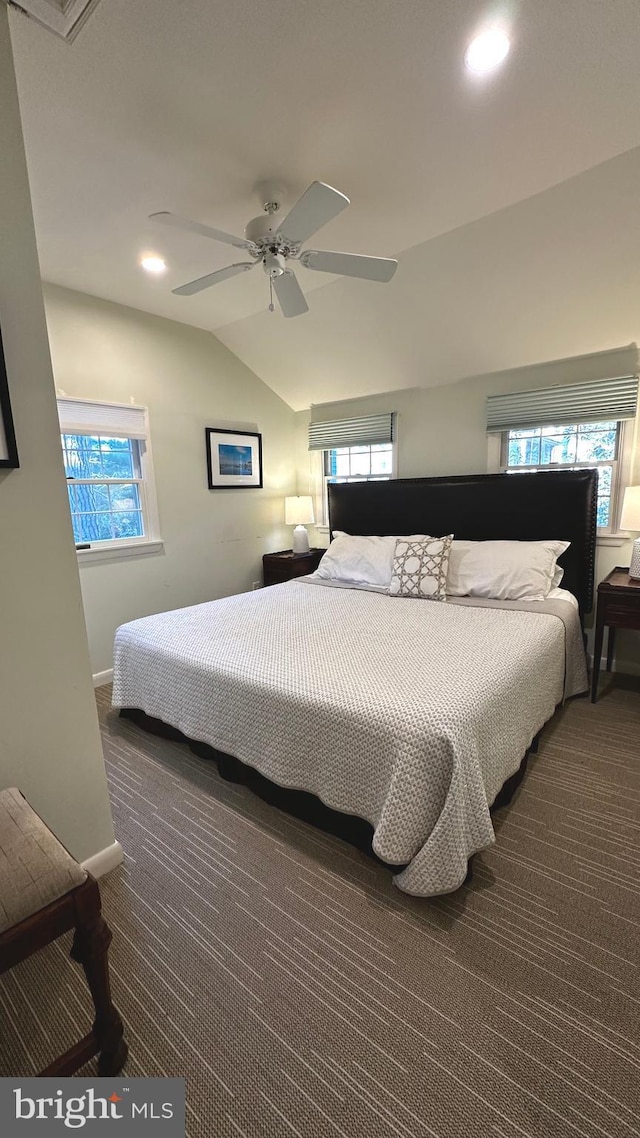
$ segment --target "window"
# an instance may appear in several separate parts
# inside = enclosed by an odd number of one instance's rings
[[[136,440],[98,436],[62,434],[65,467],[74,535],[76,543],[138,538],[146,537],[141,495],[142,479],[140,456],[140,443]]]
[[[309,450],[322,452],[322,479],[324,523],[328,525],[328,500],[327,487],[329,483],[371,480],[385,480],[394,477],[395,412],[385,412],[380,414],[340,420],[312,421],[309,425]]]
[[[330,482],[339,482],[388,479],[392,476],[393,458],[393,443],[343,447],[325,451],[325,474]]]
[[[393,477],[393,442],[377,444],[346,446],[323,451],[324,475],[324,504],[325,518],[328,518],[327,484],[371,480],[387,480]]]
[[[514,472],[553,468],[579,469],[595,467],[598,471],[597,525],[599,530],[612,531],[615,522],[619,459],[621,452],[622,423],[614,420],[600,422],[516,429],[503,432],[501,464],[503,470]]]
[[[58,401],[63,456],[74,536],[77,546],[104,550],[148,542],[156,537],[155,504],[151,474],[146,409],[130,406],[65,399]]]
[[[500,467],[509,473],[527,470],[596,468],[599,476],[598,487],[597,522],[599,533],[613,535],[617,522],[619,492],[630,472],[631,433],[624,439],[624,421],[635,419],[638,405],[638,377],[633,374],[531,390],[513,391],[487,397],[486,416],[487,434],[501,440]]]

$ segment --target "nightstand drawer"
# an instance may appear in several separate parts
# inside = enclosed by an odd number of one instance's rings
[[[605,604],[603,614],[601,618],[605,624],[618,627],[622,627],[633,630],[640,629],[640,604],[636,607],[618,605],[610,602]]]
[[[264,568],[266,584],[266,575],[269,579],[269,583],[278,583],[290,580],[305,575],[313,571],[312,562],[306,558],[302,558],[294,562],[284,563],[272,563]]]

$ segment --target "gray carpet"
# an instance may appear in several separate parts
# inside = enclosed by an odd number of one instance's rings
[[[496,816],[497,845],[476,858],[473,881],[455,894],[429,902],[404,896],[392,884],[389,872],[349,847],[263,804],[246,790],[220,781],[214,766],[194,757],[185,746],[151,737],[110,711],[108,687],[97,692],[117,834],[126,852],[125,865],[102,882],[104,912],[113,930],[112,979],[130,1047],[129,1076],[185,1074],[188,1082],[187,1130],[191,1138],[325,1138],[455,1138],[624,1137],[640,1134],[640,897],[640,696],[635,688],[610,690],[595,706],[576,700],[555,716],[514,802]],[[67,960],[68,937],[0,980],[0,1074],[32,1074],[85,1029],[90,1009],[77,967]]]

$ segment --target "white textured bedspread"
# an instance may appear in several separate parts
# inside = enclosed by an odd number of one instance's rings
[[[468,857],[495,841],[489,808],[505,779],[516,771],[529,744],[562,699],[565,675],[565,623],[552,613],[430,602],[349,589],[332,589],[295,581],[257,591],[133,621],[118,628],[115,644],[113,702],[115,707],[135,707],[258,769],[275,783],[312,792],[331,807],[366,819],[375,827],[374,850],[387,862],[406,867],[393,879],[402,890],[422,896],[454,891],[466,877]],[[574,667],[573,695],[587,687],[584,659]]]

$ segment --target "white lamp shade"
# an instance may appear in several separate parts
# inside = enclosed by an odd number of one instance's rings
[[[305,525],[314,523],[314,514],[312,496],[293,496],[285,498],[285,525]]]
[[[626,487],[624,494],[623,505],[620,523],[621,530],[640,531],[640,485]]]

